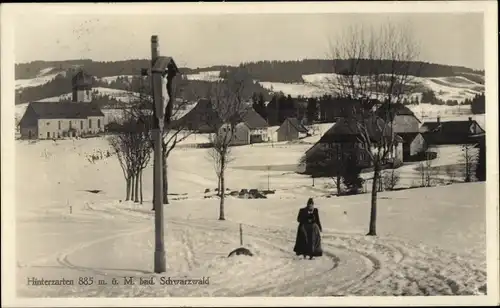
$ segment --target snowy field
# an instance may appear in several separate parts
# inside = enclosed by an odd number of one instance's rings
[[[226,183],[230,190],[258,188],[277,190],[266,199],[242,199],[228,196],[226,203],[226,221],[218,221],[218,198],[204,198],[206,189],[214,190],[217,186],[213,165],[208,159],[207,150],[179,146],[169,157],[170,204],[165,206],[165,232],[168,274],[160,275],[152,274],[154,245],[153,216],[151,210],[152,170],[149,166],[144,173],[144,205],[124,202],[125,187],[122,173],[115,156],[90,163],[86,156],[108,150],[109,146],[104,138],[30,142],[16,141],[16,190],[17,288],[18,296],[81,297],[274,296],[409,295],[426,295],[481,294],[486,292],[485,183],[456,184],[431,188],[419,188],[379,194],[378,237],[366,237],[369,214],[369,194],[346,197],[327,197],[331,192],[331,179],[316,180],[314,187],[310,178],[294,173],[292,169],[300,157],[312,144],[280,143],[233,147],[234,160],[227,170]],[[322,238],[325,255],[314,260],[301,260],[293,255],[297,210],[303,206],[308,197],[315,197],[324,229]],[[27,286],[28,277],[51,279],[87,277],[109,280],[116,277],[123,285],[123,277],[156,278],[157,285],[85,286]],[[173,286],[159,285],[160,276],[175,279],[186,277],[192,279],[209,278],[210,285]],[[239,223],[243,227],[244,245],[254,253],[253,257],[225,258],[231,251],[239,246]],[[448,148],[442,164],[456,163],[456,154],[459,148]],[[206,142],[207,135],[191,135],[183,144]],[[416,171],[407,167],[407,175]],[[87,190],[101,190],[93,194]]]
[[[220,71],[205,71],[195,74],[187,74],[186,77],[189,80],[210,81],[213,82],[221,80],[220,75]]]

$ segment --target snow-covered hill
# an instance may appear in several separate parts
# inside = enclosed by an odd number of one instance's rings
[[[484,85],[473,81],[463,76],[455,76],[453,77],[427,78],[419,77],[412,77],[413,80],[419,88],[433,91],[438,99],[445,100],[456,100],[460,103],[467,99],[471,99],[478,94],[484,93],[485,89]],[[305,95],[319,96],[330,93],[334,87],[336,77],[335,74],[322,74],[316,74],[302,75],[304,83],[296,84],[265,82],[260,83],[266,88],[275,91],[281,91],[292,96],[301,95]],[[413,95],[421,95],[421,92],[417,93],[413,93]]]
[[[65,72],[64,71],[54,72],[54,68],[50,67],[40,70],[40,71],[35,78],[29,79],[17,79],[15,82],[15,89],[17,90],[21,90],[25,88],[40,86],[49,82],[55,78],[57,76],[61,74],[65,74]]]

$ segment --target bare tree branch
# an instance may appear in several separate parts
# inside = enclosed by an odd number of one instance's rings
[[[374,170],[374,174],[372,186],[372,207],[370,217],[370,229],[367,235],[376,235],[376,214],[377,184],[383,164],[387,162],[389,154],[393,153],[396,142],[393,126],[394,113],[391,106],[396,103],[400,103],[405,97],[412,93],[415,77],[414,64],[418,56],[418,47],[411,35],[410,29],[405,25],[396,25],[388,23],[376,28],[372,27],[367,29],[361,25],[348,28],[331,45],[332,64],[334,73],[332,78],[324,86],[338,97],[352,99],[358,102],[347,121],[354,121],[355,125],[348,125],[352,134],[362,149],[366,151]],[[386,106],[385,112],[380,112],[382,106]]]

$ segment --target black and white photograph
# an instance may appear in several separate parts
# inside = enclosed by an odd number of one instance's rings
[[[105,3],[1,4],[2,230],[2,307],[76,305],[83,298],[93,305],[159,305],[165,306],[234,305],[417,305],[495,305],[499,303],[498,152],[498,69],[497,2],[485,1],[373,2],[327,3]]]

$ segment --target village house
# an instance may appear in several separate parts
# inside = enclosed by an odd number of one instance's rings
[[[226,136],[230,125],[222,120],[214,109],[212,103],[207,99],[200,99],[193,108],[182,117],[172,122],[172,127],[189,130],[198,133],[206,133],[222,135]],[[253,107],[246,104],[241,109],[234,124],[236,132],[230,133],[234,136],[232,144],[237,145],[264,142],[268,140],[268,124],[265,119],[256,112]]]
[[[250,134],[250,128],[244,122],[240,122],[234,126],[231,131],[231,125],[228,123],[221,125],[218,132],[217,138],[221,138],[218,140],[222,140],[225,144],[227,139],[230,145],[247,145],[251,143]]]
[[[264,142],[268,141],[268,124],[266,120],[250,106],[246,108],[242,113],[241,118],[241,122],[245,124],[249,129],[249,133],[250,143],[257,143]]]
[[[231,138],[231,145],[245,145],[267,141],[268,137],[267,133],[268,124],[251,106],[243,109],[241,113],[241,119],[235,124],[231,133],[231,126],[229,123],[221,124],[218,130],[218,134],[219,138]]]
[[[320,152],[327,152],[331,155],[336,156],[345,151],[354,151],[357,155],[357,160],[360,167],[367,168],[373,165],[369,154],[360,140],[361,135],[360,130],[355,120],[351,118],[340,118],[320,139],[316,144],[306,151],[305,156],[303,169],[304,173],[308,173],[318,162],[316,160]],[[364,121],[372,143],[378,142],[385,139],[389,142],[393,140],[393,145],[382,164],[391,164],[398,165],[403,163],[403,139],[398,135],[391,132],[389,124],[384,124],[383,120],[377,117],[373,117]],[[377,153],[377,148],[372,144],[371,153]],[[386,125],[383,137],[380,127],[384,127]]]
[[[424,122],[421,128],[421,132],[424,138],[429,145],[440,145],[463,144],[476,144],[478,136],[484,135],[485,131],[477,122],[470,117],[466,120],[456,121],[441,121],[440,117],[437,117],[437,120],[432,122]]]
[[[409,108],[401,103],[393,103],[389,104],[384,104],[378,108],[376,114],[380,117],[386,119],[392,119],[392,131],[403,139],[403,156],[404,160],[408,160],[414,157],[416,157],[423,153],[427,150],[427,144],[423,136],[420,132],[421,122]]]
[[[286,141],[290,141],[299,139],[307,136],[309,132],[307,128],[303,124],[299,122],[297,118],[287,118],[281,125],[277,130],[277,142]]]
[[[177,129],[184,129],[192,131],[196,133],[215,133],[217,128],[221,128],[222,122],[219,118],[211,103],[209,99],[199,99],[196,103],[196,105],[183,116],[180,118],[172,121],[171,127]]]
[[[60,138],[93,135],[103,132],[105,126],[104,119],[104,115],[99,107],[92,103],[91,78],[89,79],[87,74],[80,72],[72,78],[73,88],[73,93],[72,102],[30,102],[24,114],[19,123],[21,138],[26,139],[55,139]]]

